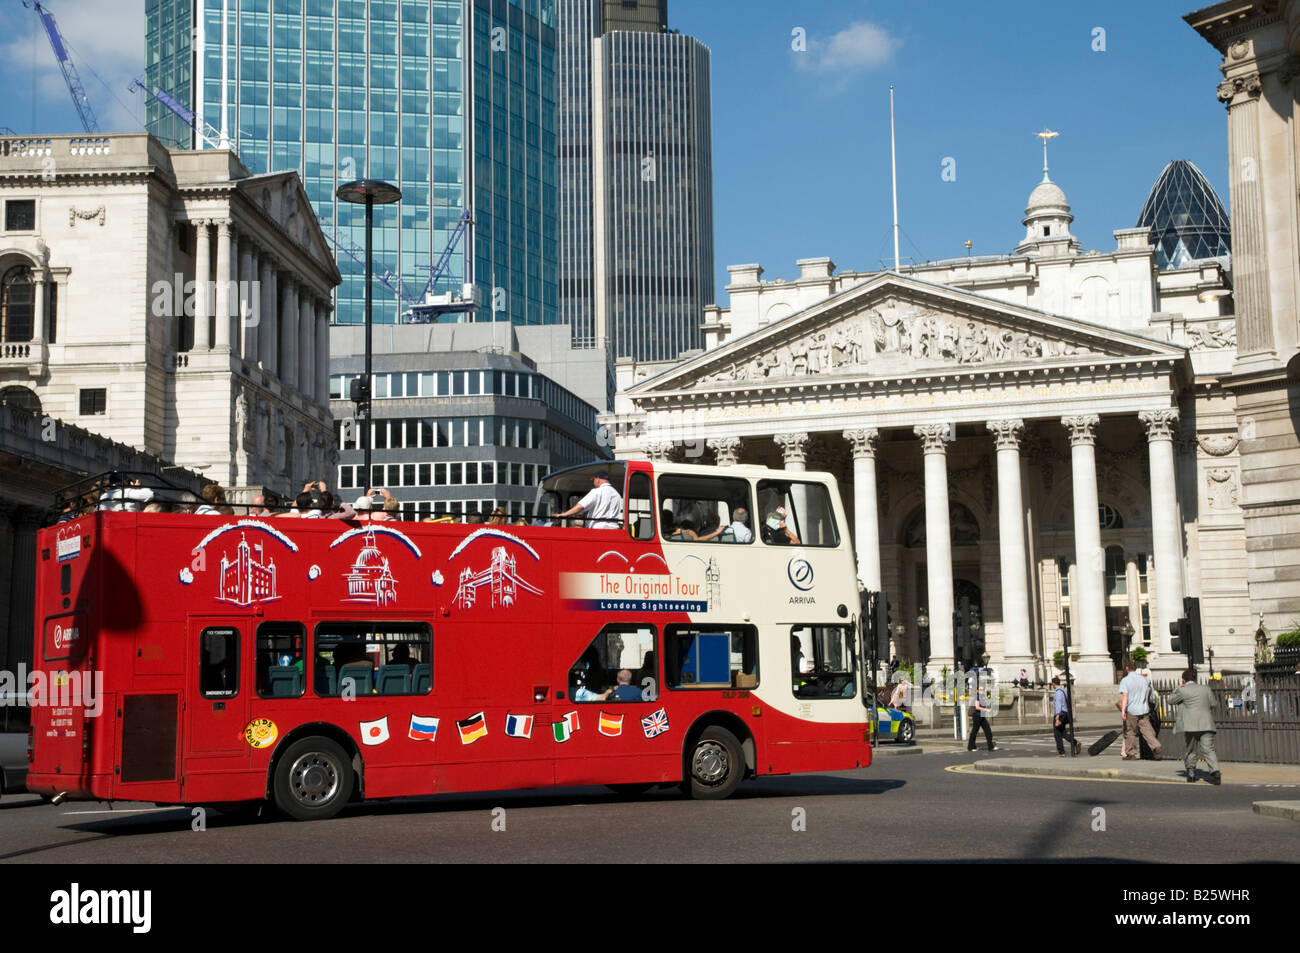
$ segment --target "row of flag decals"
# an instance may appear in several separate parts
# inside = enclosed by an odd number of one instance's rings
[[[481,711],[456,723],[462,744],[470,744],[489,734],[485,712]],[[436,741],[440,718],[411,714],[408,736],[412,741]],[[360,723],[361,741],[368,746],[380,745],[389,740],[388,715],[379,719]],[[507,713],[504,733],[511,738],[531,739],[535,719],[534,715]],[[564,715],[561,721],[551,723],[552,733],[556,742],[567,742],[580,728],[579,712],[575,710]],[[670,730],[666,709],[662,708],[640,719],[643,732],[647,740]],[[600,710],[597,727],[598,733],[608,737],[621,737],[625,714]]]

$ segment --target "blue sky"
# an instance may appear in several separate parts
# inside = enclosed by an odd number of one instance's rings
[[[1041,147],[1034,133],[1046,126],[1061,133],[1048,148],[1053,179],[1066,191],[1075,215],[1074,231],[1086,248],[1113,249],[1112,229],[1133,226],[1148,189],[1168,160],[1186,157],[1202,168],[1226,204],[1226,121],[1215,94],[1219,56],[1180,19],[1196,0],[1094,0],[1085,4],[1020,0],[896,0],[890,3],[861,0],[669,0],[669,25],[711,47],[717,297],[725,304],[726,265],[759,261],[769,277],[795,278],[797,258],[830,255],[841,268],[878,268],[892,257],[888,128],[890,83],[895,84],[902,256],[922,260],[962,255],[969,239],[975,254],[1007,253],[1021,240],[1024,201],[1041,176]],[[140,128],[142,101],[126,88],[143,64],[143,0],[50,0],[104,129]],[[0,0],[0,124],[21,132],[79,132],[76,115],[36,16],[17,0]],[[801,30],[806,50],[794,52],[795,29]],[[947,158],[956,180],[940,178]]]

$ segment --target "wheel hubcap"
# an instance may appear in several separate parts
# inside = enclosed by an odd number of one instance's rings
[[[335,766],[330,760],[319,753],[306,753],[297,759],[292,767],[290,775],[290,786],[295,799],[301,803],[309,805],[317,805],[327,802],[337,793],[339,786],[339,776]]]
[[[715,742],[703,742],[696,747],[692,762],[692,774],[699,782],[710,785],[716,785],[727,777],[729,770],[729,762],[726,748]]]

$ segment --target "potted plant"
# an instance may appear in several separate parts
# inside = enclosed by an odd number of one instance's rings
[[[1278,634],[1273,655],[1275,663],[1290,665],[1300,662],[1300,620],[1294,621],[1289,631]]]
[[[1149,656],[1147,649],[1141,646],[1132,649],[1129,654],[1136,667],[1140,669],[1147,667]]]
[[[1059,670],[1063,670],[1065,666],[1065,654],[1063,650],[1056,650],[1052,657],[1055,668]]]

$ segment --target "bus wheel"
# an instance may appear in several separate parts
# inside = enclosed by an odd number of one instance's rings
[[[703,731],[689,755],[688,766],[689,794],[696,799],[723,799],[733,794],[743,778],[745,767],[741,746],[733,734],[724,728],[712,726]]]
[[[308,737],[294,742],[282,755],[277,765],[274,786],[275,803],[284,813],[296,820],[316,820],[327,819],[337,814],[349,800],[354,781],[350,760],[338,744],[324,737]]]

